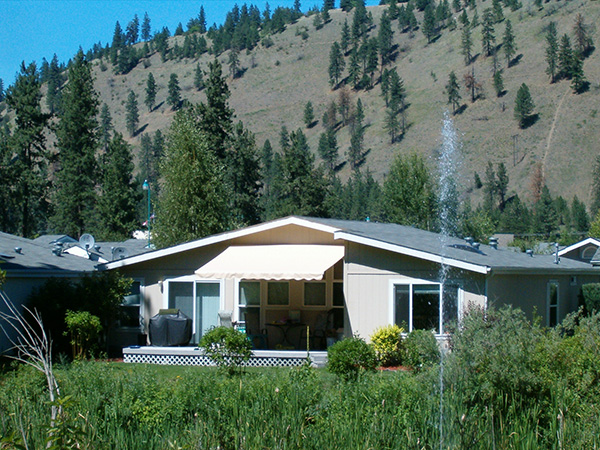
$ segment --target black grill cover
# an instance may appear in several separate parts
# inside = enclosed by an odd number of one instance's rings
[[[151,345],[156,346],[173,346],[186,345],[190,342],[192,335],[192,319],[188,317],[180,311],[178,309],[176,314],[158,314],[152,317],[149,322],[149,334]]]

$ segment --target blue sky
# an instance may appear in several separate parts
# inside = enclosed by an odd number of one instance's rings
[[[153,31],[158,30],[165,26],[173,33],[179,22],[185,27],[189,19],[197,16],[201,6],[204,6],[208,27],[213,23],[222,24],[226,14],[236,3],[240,6],[244,3],[257,5],[262,12],[267,2],[263,0],[207,0],[203,1],[189,0],[0,0],[0,74],[5,88],[12,84],[20,67],[21,61],[28,63],[35,61],[39,65],[44,57],[50,61],[55,52],[61,62],[65,62],[73,56],[81,45],[85,52],[100,40],[103,45],[111,42],[116,20],[123,29],[136,13],[141,21],[146,11],[149,15]],[[302,12],[315,5],[321,6],[324,0],[301,0]],[[272,11],[276,6],[293,6],[294,0],[271,0],[269,4]],[[377,0],[369,0],[367,4],[378,4]]]

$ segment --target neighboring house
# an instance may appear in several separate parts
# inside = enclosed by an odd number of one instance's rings
[[[95,243],[86,250],[76,239],[63,235],[44,236],[34,239],[28,239],[0,232],[0,269],[6,272],[6,279],[2,289],[13,303],[18,306],[23,304],[34,290],[41,287],[49,278],[58,277],[76,281],[85,275],[96,271],[99,263],[111,261],[124,255],[134,255],[149,251],[144,248],[146,241],[130,239],[124,242],[109,242]],[[9,347],[9,343],[4,334],[0,330],[0,353]],[[0,302],[0,308],[4,311],[4,304]]]
[[[593,258],[597,251],[600,246],[600,240],[590,237],[564,248],[559,251],[559,256],[580,261],[591,263]]]
[[[528,316],[539,315],[548,327],[557,324],[568,313],[577,309],[582,284],[600,281],[600,270],[585,262],[551,255],[531,255],[464,241],[401,225],[300,217],[292,216],[100,265],[100,270],[117,270],[139,281],[143,301],[139,307],[145,323],[161,309],[178,308],[194,320],[192,343],[197,343],[204,332],[230,314],[233,320],[244,326],[249,334],[263,335],[267,329],[269,347],[282,340],[276,326],[292,320],[308,325],[313,332],[324,327],[329,334],[358,335],[368,338],[378,326],[397,323],[407,330],[428,329],[443,337],[469,306],[485,307],[511,304],[524,310]],[[288,343],[297,342],[297,337],[286,336]]]

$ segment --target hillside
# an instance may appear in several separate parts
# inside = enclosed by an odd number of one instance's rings
[[[592,36],[598,46],[600,38],[592,24],[600,23],[600,2],[585,0],[545,3],[540,11],[531,0],[525,0],[523,7],[516,11],[504,8],[504,16],[511,20],[516,37],[518,62],[508,69],[500,52],[506,94],[497,99],[492,82],[492,58],[481,55],[481,25],[473,31],[474,72],[483,89],[483,97],[472,104],[463,83],[463,75],[469,71],[461,52],[461,26],[442,30],[440,39],[429,44],[420,29],[412,35],[399,32],[396,20],[392,22],[398,53],[393,65],[404,81],[407,93],[409,129],[402,140],[392,145],[383,127],[385,108],[379,83],[369,90],[351,91],[353,103],[360,97],[365,107],[365,147],[369,150],[365,164],[379,180],[384,177],[394,155],[399,152],[416,151],[430,158],[433,167],[440,140],[441,120],[448,107],[445,87],[450,71],[456,71],[460,84],[464,111],[453,118],[462,138],[461,187],[477,201],[481,191],[473,189],[473,175],[476,171],[483,179],[487,162],[505,163],[510,179],[509,190],[527,199],[532,171],[537,162],[541,162],[547,184],[553,196],[560,195],[568,199],[576,195],[589,205],[593,166],[599,150],[597,140],[600,135],[600,51],[593,52],[584,62],[585,76],[590,83],[588,91],[578,95],[573,93],[567,79],[551,85],[545,71],[545,28],[551,20],[556,22],[559,37],[566,32],[571,36],[576,14],[581,13],[587,25],[592,25]],[[328,104],[337,99],[339,90],[331,90],[328,76],[329,54],[332,42],[339,41],[344,20],[352,21],[352,13],[339,10],[330,11],[331,21],[319,30],[315,29],[312,17],[303,17],[280,33],[272,36],[273,45],[268,48],[260,45],[250,52],[240,52],[240,62],[244,72],[240,78],[228,80],[231,93],[230,103],[239,119],[254,133],[259,147],[268,138],[277,150],[280,128],[285,125],[288,130],[303,128],[315,153],[323,127],[320,120]],[[205,53],[201,58],[162,62],[160,54],[154,53],[125,75],[114,75],[110,64],[103,60],[104,70],[98,60],[94,60],[95,84],[101,102],[109,106],[116,129],[125,135],[125,103],[130,88],[137,94],[140,107],[140,127],[143,132],[166,131],[175,114],[166,103],[168,79],[171,73],[178,74],[183,98],[193,103],[203,101],[204,95],[193,87],[194,72],[197,62],[205,69],[214,56]],[[527,129],[521,130],[512,116],[517,89],[523,82],[529,86],[539,119]],[[157,108],[149,113],[143,103],[147,76],[152,72],[158,84]],[[308,130],[303,124],[303,110],[307,100],[312,102],[319,123]],[[342,160],[349,145],[349,127],[342,127],[336,132]],[[376,36],[381,15],[387,6],[368,7],[374,19],[369,35]],[[505,23],[497,23],[495,27],[496,43],[501,43]],[[229,50],[218,56],[226,72],[228,65]],[[491,1],[477,4],[480,21],[484,9],[491,6]],[[346,165],[339,171],[342,179],[347,178],[351,169]],[[169,45],[182,44],[183,36],[170,38]],[[129,142],[139,148],[140,133]],[[299,32],[308,29],[308,39],[303,39]],[[421,23],[422,12],[416,16]],[[474,11],[468,10],[470,19]]]

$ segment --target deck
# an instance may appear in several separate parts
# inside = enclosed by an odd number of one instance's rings
[[[170,365],[215,366],[212,361],[199,347],[165,347],[143,346],[132,346],[123,348],[123,360],[127,363],[142,363]],[[246,362],[245,367],[290,367],[302,365],[309,358],[313,367],[324,367],[327,360],[327,351],[313,351],[309,352],[296,350],[254,350],[250,360]]]

